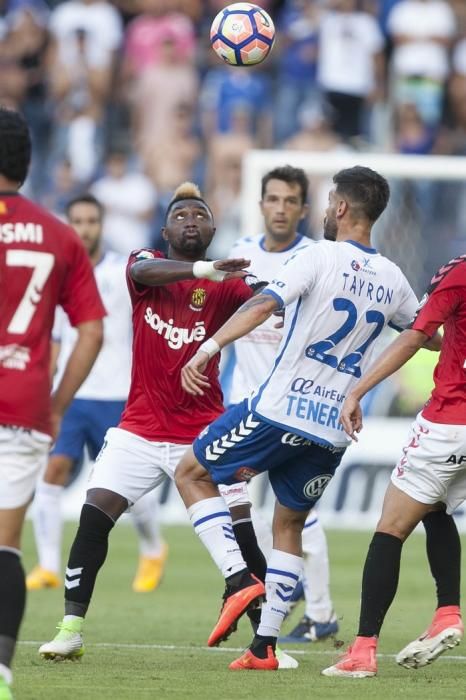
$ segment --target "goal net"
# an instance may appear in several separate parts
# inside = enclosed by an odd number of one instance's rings
[[[391,188],[390,204],[374,228],[374,246],[401,267],[417,294],[421,295],[434,271],[449,259],[466,252],[466,157],[392,155],[355,152],[309,152],[270,150],[251,150],[243,160],[241,210],[241,235],[262,231],[262,222],[258,203],[260,199],[261,179],[264,174],[275,167],[287,164],[304,169],[310,180],[310,214],[306,233],[317,240],[322,237],[322,222],[333,174],[343,168],[359,165],[371,167],[388,178]]]

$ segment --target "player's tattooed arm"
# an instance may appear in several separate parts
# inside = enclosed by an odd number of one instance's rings
[[[279,308],[279,301],[270,294],[258,294],[244,303],[216,333],[201,346],[196,354],[182,369],[181,374],[182,385],[185,391],[194,395],[203,395],[210,387],[209,379],[203,372],[209,361],[214,354],[230,343],[247,334],[266,320]]]
[[[137,260],[130,266],[130,277],[140,286],[161,286],[180,281],[198,278],[221,282],[230,279],[245,276],[244,268],[249,267],[250,261],[243,259],[231,259],[212,261],[201,260],[192,262],[154,258]]]

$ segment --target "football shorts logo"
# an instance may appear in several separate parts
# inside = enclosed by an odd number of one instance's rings
[[[309,499],[316,499],[320,497],[323,493],[326,487],[330,481],[333,475],[328,474],[324,474],[319,476],[312,479],[306,483],[303,489],[304,496]]]
[[[191,304],[190,302],[189,308],[195,311],[200,311],[205,303],[207,294],[205,289],[201,288],[196,288],[192,293],[191,300]]]
[[[235,473],[235,479],[238,481],[243,481],[247,482],[251,480],[254,476],[258,474],[259,472],[249,467],[244,466],[239,468]]]

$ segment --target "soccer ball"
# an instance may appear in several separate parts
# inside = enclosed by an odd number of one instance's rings
[[[261,7],[248,2],[237,2],[226,7],[218,13],[212,23],[210,35],[211,44],[215,52],[222,60],[231,65],[240,66],[248,66],[260,63],[267,57],[273,45],[275,37],[275,29],[271,18]]]

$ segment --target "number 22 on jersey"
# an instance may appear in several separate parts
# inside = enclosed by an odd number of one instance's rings
[[[355,327],[358,319],[356,306],[348,299],[338,297],[333,300],[333,309],[338,312],[345,312],[347,317],[334,333],[321,340],[306,347],[306,357],[333,367],[338,371],[350,374],[357,378],[361,377],[360,361],[370,345],[374,342],[384,328],[385,318],[381,312],[376,310],[369,310],[365,312],[365,320],[369,326],[374,326],[367,339],[339,361],[337,355],[328,351],[336,349],[337,345],[351,333]]]

